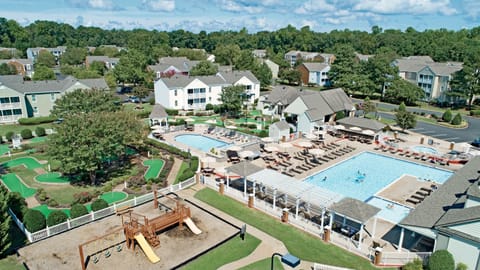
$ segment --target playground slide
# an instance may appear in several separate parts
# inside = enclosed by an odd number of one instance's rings
[[[194,234],[198,234],[197,235],[202,233],[202,232],[195,224],[191,219],[192,218],[187,218],[183,220],[185,221],[184,222]]]
[[[144,237],[142,233],[135,235],[134,239],[135,238],[147,257],[152,263],[156,263],[160,261],[160,258],[155,254],[153,250]]]

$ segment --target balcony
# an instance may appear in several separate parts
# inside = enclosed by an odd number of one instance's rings
[[[189,99],[206,98],[206,93],[194,93],[192,94],[188,94],[187,97]]]

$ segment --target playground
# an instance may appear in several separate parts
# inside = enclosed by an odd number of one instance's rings
[[[199,208],[187,201],[176,199],[175,195],[161,197],[158,202],[158,207],[154,207],[154,203],[150,202],[132,209],[120,209],[121,214],[108,217],[101,220],[27,246],[19,250],[20,257],[30,269],[81,269],[81,252],[84,257],[85,269],[170,269],[190,259],[227,239],[238,232],[238,228],[232,226]]]

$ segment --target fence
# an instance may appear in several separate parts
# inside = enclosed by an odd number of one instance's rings
[[[35,242],[49,237],[75,228],[91,222],[114,214],[117,208],[130,207],[134,207],[153,200],[154,196],[153,192],[122,202],[114,204],[106,208],[93,212],[93,211],[83,216],[73,219],[69,219],[65,222],[49,227],[33,233],[31,233],[26,229],[24,225],[9,208],[8,211],[14,221],[30,242]],[[183,182],[158,190],[159,194],[178,191],[191,186],[195,184],[195,176]]]
[[[413,252],[403,251],[401,252],[382,252],[380,261],[378,264],[382,266],[394,266],[403,265],[412,261],[415,259],[419,259],[423,261],[423,262],[427,262],[427,261],[431,254],[431,252]]]
[[[314,263],[313,268],[313,270],[355,270],[350,268],[345,268],[339,267],[328,265],[316,263]]]

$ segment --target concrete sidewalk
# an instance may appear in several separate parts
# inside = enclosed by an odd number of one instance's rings
[[[261,240],[261,244],[249,255],[241,259],[222,266],[218,270],[225,270],[238,269],[251,264],[257,261],[267,258],[271,258],[272,254],[276,252],[282,254],[288,253],[287,249],[283,243],[277,239],[252,226],[247,225],[247,233]],[[239,227],[245,224],[245,223],[201,201],[194,198],[194,194],[201,189],[205,187],[201,185],[195,185],[194,187],[186,190],[183,190],[178,194],[182,197],[188,199],[224,219]],[[301,261],[301,264],[294,269],[297,269],[312,269],[313,263],[311,262]],[[293,269],[287,265],[283,264],[284,269]]]

